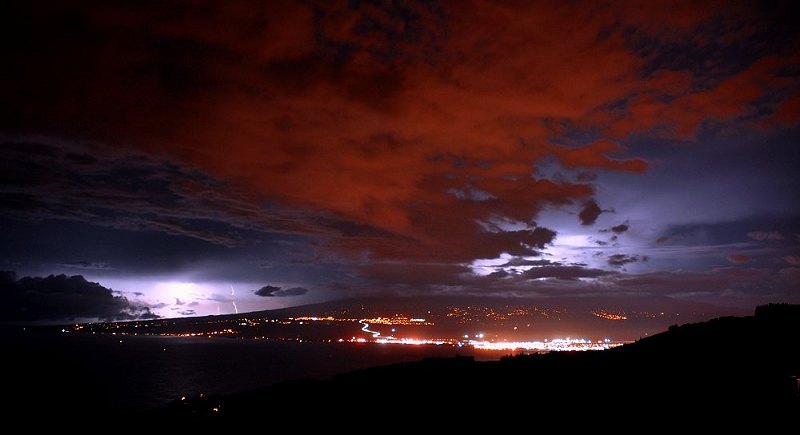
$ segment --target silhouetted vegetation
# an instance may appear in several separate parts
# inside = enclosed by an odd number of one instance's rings
[[[775,319],[786,319],[792,317],[800,317],[800,305],[794,305],[786,303],[773,303],[765,305],[759,306],[755,309],[755,316],[759,317]]]
[[[797,415],[800,404],[797,376],[800,372],[800,318],[797,314],[798,306],[770,305],[758,309],[755,316],[718,318],[707,322],[672,327],[665,332],[610,351],[511,356],[495,362],[478,362],[466,357],[438,359],[373,368],[341,375],[326,381],[297,381],[280,383],[263,389],[227,396],[206,396],[180,400],[145,415],[147,420],[185,425],[198,424],[207,429],[215,424],[244,425],[267,418],[270,422],[292,420],[299,414],[313,416],[312,420],[296,422],[306,426],[312,421],[322,425],[345,422],[360,415],[377,416],[466,419],[479,418],[509,418],[524,427],[554,414],[583,419],[597,419],[598,425],[636,415],[659,415],[656,426],[694,419],[709,423],[761,418],[775,421]]]

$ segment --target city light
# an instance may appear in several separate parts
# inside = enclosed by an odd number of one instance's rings
[[[592,314],[597,317],[608,320],[616,321],[623,320],[627,320],[626,316],[621,314],[613,313],[605,311],[593,311]]]
[[[613,343],[607,339],[596,343],[586,339],[564,338],[555,338],[550,340],[540,341],[491,342],[485,341],[469,340],[467,344],[477,349],[488,350],[514,350],[537,351],[545,352],[550,351],[571,351],[604,350],[624,344],[619,342]]]

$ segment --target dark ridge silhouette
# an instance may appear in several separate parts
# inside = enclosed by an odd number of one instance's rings
[[[205,396],[178,400],[165,407],[148,412],[143,417],[147,422],[179,425],[183,428],[243,427],[269,419],[270,425],[281,422],[312,426],[347,425],[360,418],[391,417],[399,420],[416,418],[449,419],[463,423],[472,419],[499,420],[520,427],[534,427],[555,415],[594,420],[600,425],[643,416],[654,418],[652,427],[671,426],[690,421],[722,427],[741,421],[780,424],[781,420],[796,417],[800,408],[800,340],[800,306],[782,304],[759,307],[754,316],[719,318],[705,322],[671,327],[668,331],[609,351],[510,356],[494,362],[477,362],[470,357],[440,358],[373,368],[349,373],[324,381],[301,380],[281,383],[258,390],[225,396]],[[311,419],[297,419],[297,415],[315,416]]]

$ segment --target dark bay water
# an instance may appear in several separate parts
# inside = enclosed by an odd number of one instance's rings
[[[14,382],[7,383],[6,393],[14,395],[20,408],[41,407],[91,413],[128,413],[159,406],[181,397],[201,393],[227,393],[248,390],[286,380],[302,378],[323,378],[351,370],[437,356],[473,355],[480,360],[498,359],[507,352],[490,352],[444,346],[414,346],[336,343],[282,342],[225,338],[194,338],[92,335],[49,333],[14,333],[3,335],[8,375]]]

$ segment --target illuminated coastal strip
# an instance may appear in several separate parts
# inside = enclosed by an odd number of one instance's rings
[[[510,350],[545,352],[554,351],[574,351],[605,350],[623,345],[625,342],[613,342],[608,339],[595,342],[586,339],[558,338],[547,341],[532,341],[498,342],[474,340],[460,341],[449,339],[425,339],[385,337],[381,338],[377,338],[371,341],[361,338],[350,340],[352,342],[407,345],[432,345],[469,346],[479,350]]]
[[[526,341],[484,340],[485,333],[476,333],[473,339],[469,339],[470,335],[464,335],[459,338],[419,338],[407,337],[399,338],[392,335],[383,335],[378,331],[370,329],[374,320],[383,325],[394,325],[398,318],[403,322],[413,322],[417,324],[426,324],[426,319],[401,317],[387,318],[378,317],[352,320],[361,324],[360,330],[372,336],[368,338],[354,336],[350,339],[339,338],[337,342],[407,345],[425,345],[471,347],[477,350],[496,351],[520,351],[537,352],[603,350],[623,345],[628,342],[613,342],[609,339],[594,341],[582,338],[557,338],[541,341]],[[115,336],[138,335],[150,335],[188,337],[201,337],[238,336],[242,339],[270,339],[264,335],[258,336],[241,335],[241,331],[228,328],[209,331],[187,332],[171,332],[145,331],[145,327],[140,329],[138,324],[134,325],[136,332],[124,330],[119,331],[120,324],[99,324],[103,328],[99,332]],[[64,333],[85,331],[88,325],[77,324],[73,327],[61,329]],[[301,321],[330,321],[331,317],[309,317]],[[239,326],[252,326],[260,323],[247,319],[241,319]],[[272,339],[304,342],[309,340],[297,338],[288,339],[276,337]],[[285,323],[279,320],[265,320],[265,322]],[[328,342],[335,341],[331,338]]]
[[[403,338],[397,339],[390,337],[386,338],[381,338],[374,341],[375,343],[384,344],[416,345],[462,345],[452,340],[440,339],[423,339]]]
[[[470,340],[468,344],[476,349],[489,350],[515,350],[538,351],[575,351],[598,350],[604,350],[622,345],[624,343],[613,343],[607,339],[596,342],[584,339],[568,339],[555,339],[548,341],[512,342],[494,342]]]

